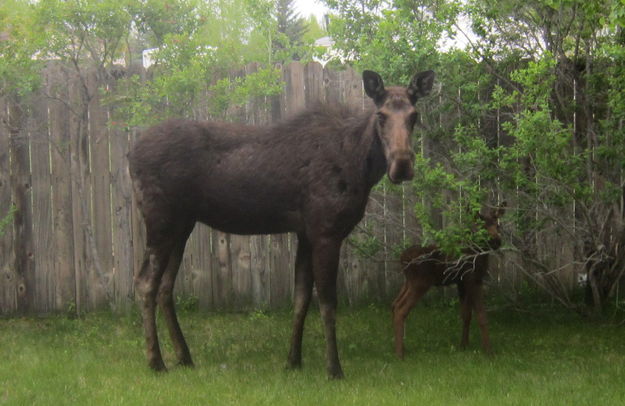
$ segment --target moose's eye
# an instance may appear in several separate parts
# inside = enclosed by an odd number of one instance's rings
[[[408,126],[410,129],[414,128],[415,125],[418,118],[418,114],[416,112],[412,112],[409,116],[407,122]]]
[[[377,115],[377,119],[380,126],[384,126],[385,123],[387,118],[386,114],[382,113],[383,112],[378,112]]]

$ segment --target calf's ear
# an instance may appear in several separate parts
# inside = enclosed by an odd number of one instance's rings
[[[379,74],[373,71],[365,70],[363,73],[363,78],[364,88],[367,95],[372,98],[376,105],[380,106],[386,94],[383,81]]]
[[[410,99],[413,104],[420,98],[426,96],[430,93],[433,86],[435,75],[433,71],[429,70],[427,71],[421,72],[414,75],[407,89]]]
[[[507,203],[508,202],[504,201],[495,209],[495,216],[498,218],[502,217],[505,213]]]

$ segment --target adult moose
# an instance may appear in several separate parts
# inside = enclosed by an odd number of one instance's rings
[[[363,78],[365,93],[373,99],[376,108],[365,114],[352,112],[345,106],[318,106],[268,128],[216,122],[170,120],[149,129],[129,153],[130,170],[136,197],[146,225],[147,245],[142,267],[135,276],[135,286],[140,299],[149,366],[155,370],[165,370],[158,340],[155,319],[155,308],[158,303],[166,321],[179,363],[192,366],[192,359],[175,314],[172,291],[187,239],[197,220],[223,232],[239,234],[263,234],[296,232],[298,240],[295,268],[294,319],[288,367],[300,368],[303,327],[312,294],[313,282],[317,288],[326,341],[327,370],[330,377],[340,378],[343,374],[338,355],[335,330],[336,296],[336,278],[342,241],[362,218],[371,188],[386,174],[393,183],[412,179],[414,154],[411,148],[410,138],[417,116],[414,105],[418,98],[429,94],[434,78],[432,70],[416,74],[407,87],[385,87],[380,76],[373,71],[364,71]]]
[[[460,312],[463,323],[461,345],[462,349],[468,344],[470,320],[474,309],[477,314],[477,320],[480,328],[483,348],[487,353],[491,352],[486,313],[483,301],[483,280],[488,270],[489,252],[498,249],[501,244],[498,219],[505,213],[505,202],[486,215],[477,214],[487,234],[487,240],[482,244],[464,249],[460,258],[446,255],[435,245],[425,246],[413,246],[406,249],[401,255],[400,259],[405,277],[405,282],[392,305],[393,321],[395,337],[395,354],[400,358],[404,358],[404,334],[405,320],[411,310],[425,293],[433,286],[440,286],[453,284],[457,285],[460,300]]]

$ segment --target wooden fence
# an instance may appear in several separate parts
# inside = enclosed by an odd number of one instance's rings
[[[0,310],[1,314],[36,313],[71,310],[85,311],[102,307],[125,308],[134,301],[133,273],[140,264],[144,245],[143,225],[132,195],[126,155],[138,134],[134,131],[126,131],[110,125],[111,107],[102,103],[99,92],[93,91],[82,132],[77,107],[82,85],[95,86],[92,79],[83,82],[60,64],[51,64],[44,70],[44,86],[26,111],[0,98],[0,109],[5,125],[0,125],[0,219],[15,206],[14,219],[0,236]],[[189,240],[177,282],[176,294],[183,297],[196,297],[203,309],[236,309],[276,307],[290,302],[293,283],[293,268],[296,239],[289,235],[251,236],[228,235],[198,224]],[[287,116],[317,101],[338,100],[365,107],[361,77],[351,69],[339,72],[326,69],[315,63],[305,65],[294,63],[283,68],[284,91],[282,95],[260,102],[251,101],[244,107],[232,112],[234,119],[254,124],[261,124]],[[340,295],[351,303],[372,299],[382,299],[394,294],[401,279],[391,253],[378,261],[365,260],[346,244],[342,254],[339,282]],[[380,192],[373,195],[365,224],[377,224],[385,243],[399,242],[405,231],[384,225],[383,217],[390,212],[410,211],[397,195]],[[204,118],[208,113],[199,108],[191,114],[197,118]]]
[[[86,311],[99,308],[125,309],[134,301],[133,276],[143,256],[144,242],[143,224],[133,198],[126,155],[139,133],[110,124],[115,108],[102,102],[99,88],[116,86],[115,79],[102,84],[93,73],[82,78],[57,63],[52,63],[43,71],[44,85],[29,103],[15,104],[0,100],[0,220],[15,207],[12,222],[0,232],[0,314],[29,314],[62,311]],[[247,236],[228,235],[198,224],[189,239],[176,285],[176,296],[197,299],[202,309],[227,309],[234,310],[277,307],[290,304],[293,287],[293,270],[296,240],[293,235]],[[383,185],[372,192],[365,217],[351,238],[366,240],[372,234],[380,243],[375,258],[365,258],[347,241],[342,250],[339,277],[339,297],[351,304],[373,300],[390,301],[402,280],[394,248],[407,238],[418,240],[420,232],[412,210],[415,197],[402,187],[387,190]],[[229,120],[262,125],[288,116],[318,101],[342,101],[365,109],[370,102],[364,97],[361,76],[352,70],[332,71],[316,63],[304,65],[296,62],[282,68],[284,88],[280,96],[250,100],[245,106],[231,108],[227,115]],[[571,286],[574,282],[575,269],[571,244],[565,244],[554,234],[536,236],[537,256],[550,258],[554,269],[566,269],[564,285]],[[504,267],[494,260],[492,284],[513,289],[521,279],[518,254],[507,253]],[[208,107],[200,101],[187,115],[199,119],[209,118]],[[421,137],[421,153],[437,149],[426,137]],[[432,129],[443,125],[443,118],[439,115],[430,119]],[[251,72],[256,68],[248,65],[239,75]],[[436,106],[436,98],[430,97],[426,104]],[[493,133],[499,134],[498,123]]]

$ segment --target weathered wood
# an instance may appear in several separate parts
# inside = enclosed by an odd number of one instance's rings
[[[6,220],[6,223],[0,231],[0,314],[8,314],[15,313],[17,307],[16,292],[16,288],[17,276],[15,270],[13,221],[9,216],[12,211],[13,205],[11,195],[9,146],[10,144],[9,132],[7,126],[0,124],[0,221]],[[8,107],[5,99],[0,97],[0,117],[6,119],[8,112]]]
[[[197,262],[199,254],[199,242],[198,233],[200,229],[199,224],[186,242],[186,247],[191,249],[185,249],[181,265],[179,270],[174,292],[175,297],[194,296],[197,294],[195,287],[197,284],[196,280],[199,274],[199,269],[195,265]]]
[[[381,192],[374,190],[370,196],[370,200],[367,207],[366,218],[373,234],[377,239],[380,244],[380,249],[369,262],[368,269],[372,279],[375,279],[375,290],[374,294],[376,299],[382,301],[396,293],[395,287],[389,290],[389,283],[393,283],[387,280],[387,269],[385,240],[384,229],[384,198]]]
[[[49,79],[46,85],[46,93],[52,98],[49,103],[50,123],[52,198],[52,212],[54,232],[53,242],[54,250],[55,310],[64,310],[70,307],[75,307],[76,301],[76,271],[74,257],[72,203],[71,173],[70,162],[70,138],[69,134],[70,112],[67,102],[69,95],[67,84],[68,77],[61,64],[52,64],[49,68],[50,72]]]
[[[231,269],[233,280],[233,292],[235,300],[234,306],[239,309],[249,308],[252,303],[252,293],[251,288],[252,284],[251,269],[251,249],[249,236],[232,236],[230,247]]]
[[[283,75],[283,78],[285,82],[285,91],[282,98],[282,118],[288,117],[302,110],[306,105],[305,90],[304,67],[300,62],[294,62],[285,67]]]
[[[12,197],[16,208],[13,218],[14,242],[14,266],[16,278],[16,284],[17,312],[26,314],[34,310],[35,294],[35,272],[33,248],[31,188],[30,159],[30,142],[26,126],[27,112],[22,109],[26,108],[17,102],[8,104],[8,119],[6,124],[9,128],[10,172],[10,178]]]
[[[112,294],[113,276],[113,255],[111,209],[111,178],[109,150],[108,112],[102,101],[100,87],[105,85],[99,82],[94,71],[87,76],[88,91],[92,98],[88,106],[88,137],[91,161],[91,177],[92,187],[91,191],[92,209],[93,241],[89,241],[91,250],[86,251],[92,255],[94,264],[93,269],[88,278],[90,297],[90,306],[96,308],[105,305]]]
[[[31,169],[33,212],[33,250],[35,265],[36,285],[36,298],[35,305],[38,311],[47,312],[54,309],[54,290],[55,282],[54,277],[53,232],[51,190],[50,142],[48,136],[48,109],[47,98],[37,98],[33,103],[27,126],[31,143]]]
[[[214,298],[213,281],[212,275],[216,271],[211,260],[212,255],[211,248],[213,243],[212,239],[213,235],[210,228],[199,224],[196,227],[197,237],[195,240],[195,256],[192,265],[198,273],[196,281],[199,302],[199,306],[204,309],[210,309],[214,307],[215,302]]]
[[[270,277],[271,273],[270,254],[269,256],[270,244],[270,236],[256,236],[251,238],[250,249],[251,258],[250,260],[251,288],[254,305],[260,308],[266,308],[270,305],[271,292]]]
[[[229,309],[233,301],[232,292],[232,278],[230,262],[229,240],[230,235],[213,229],[212,234],[213,273],[212,271],[212,291],[215,307],[219,309]]]
[[[94,271],[93,266],[93,258],[89,251],[90,235],[93,231],[91,224],[91,182],[89,166],[87,115],[81,77],[74,72],[70,70],[68,84],[69,96],[67,100],[70,106],[69,123],[69,143],[72,198],[71,202],[73,227],[74,261],[76,272],[76,294],[75,301],[76,311],[80,312],[89,308],[90,297],[94,291],[88,288],[90,280],[96,280],[91,276]]]
[[[362,109],[364,108],[365,98],[363,92],[362,76],[351,68],[349,68],[341,73],[341,97],[344,103],[354,107]]]
[[[391,296],[396,294],[397,290],[403,281],[403,275],[401,272],[401,267],[398,260],[398,256],[401,250],[403,239],[403,232],[398,214],[402,212],[402,204],[400,191],[398,187],[394,186],[385,188],[385,221],[386,249],[387,249],[385,258],[386,264],[386,284]]]
[[[322,65],[316,62],[310,62],[304,68],[305,90],[305,102],[306,106],[312,106],[318,103],[325,101],[325,93],[323,79],[324,71]]]
[[[114,299],[116,308],[126,308],[131,303],[133,296],[134,243],[132,228],[132,191],[126,156],[129,144],[129,137],[127,132],[113,126],[109,132],[111,159],[111,179],[112,235],[112,243],[113,255],[112,270]]]

